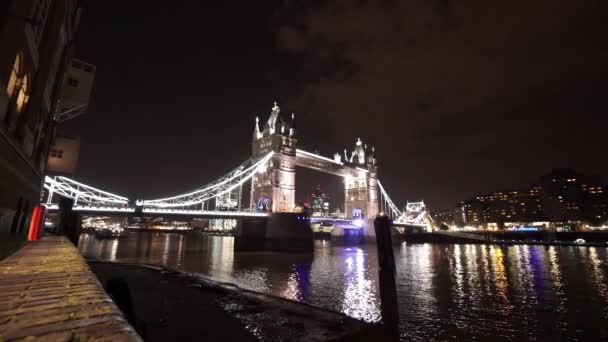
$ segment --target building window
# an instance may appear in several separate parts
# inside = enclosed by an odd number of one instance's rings
[[[61,150],[51,149],[50,153],[48,154],[52,157],[58,158],[62,158],[63,152],[63,150]]]
[[[67,83],[68,81],[68,85],[74,87],[78,87],[79,83],[79,81],[75,79],[71,78],[68,78]]]

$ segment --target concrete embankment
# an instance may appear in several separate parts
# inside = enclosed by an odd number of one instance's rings
[[[507,232],[463,232],[440,231],[431,233],[415,233],[402,235],[401,238],[407,242],[412,243],[471,243],[514,244],[564,245],[591,246],[608,246],[608,232]]]
[[[316,341],[337,340],[352,341],[376,339],[382,340],[381,325],[368,323],[351,318],[343,314],[283,299],[242,289],[231,284],[221,283],[194,275],[176,272],[148,265],[125,264],[96,261],[89,261],[90,267],[104,285],[116,277],[127,282],[132,298],[132,306],[138,329],[147,341],[190,340],[201,337],[208,341]]]

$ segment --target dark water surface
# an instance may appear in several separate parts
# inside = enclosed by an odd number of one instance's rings
[[[608,341],[608,247],[460,245],[438,244],[403,244],[395,248],[401,327],[403,339],[418,341],[471,340],[514,341]],[[340,311],[354,317],[375,321],[380,319],[376,250],[374,245],[350,246],[334,246],[328,241],[316,241],[313,255],[260,252],[234,252],[232,237],[206,236],[195,233],[186,234],[131,232],[128,238],[112,240],[97,240],[91,235],[82,235],[79,248],[85,257],[106,260],[155,264],[192,273],[199,273],[219,281],[232,282],[242,287]]]

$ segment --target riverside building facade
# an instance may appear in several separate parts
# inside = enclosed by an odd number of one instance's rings
[[[55,124],[55,117],[60,100],[67,67],[71,62],[74,49],[74,39],[78,27],[81,10],[79,6],[80,2],[75,0],[7,0],[0,3],[0,234],[20,235],[25,232],[33,207],[39,203],[50,147],[54,140]]]

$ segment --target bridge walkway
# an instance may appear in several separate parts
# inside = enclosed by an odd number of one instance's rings
[[[40,241],[30,242],[17,252],[0,262],[0,341],[25,340],[36,338],[55,341],[93,340],[104,341],[141,341],[140,337],[127,322],[122,314],[104,290],[76,248],[65,237],[44,237]]]

